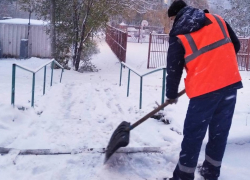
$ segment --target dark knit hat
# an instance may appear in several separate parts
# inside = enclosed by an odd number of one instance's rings
[[[182,0],[175,0],[171,5],[168,10],[168,17],[176,16],[179,11],[186,6],[188,5]]]

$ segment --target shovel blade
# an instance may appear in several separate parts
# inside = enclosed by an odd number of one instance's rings
[[[124,147],[128,145],[129,144],[130,128],[130,123],[123,121],[116,129],[112,135],[110,139],[109,143],[106,149],[105,159],[104,163],[106,163],[109,158],[115,153],[115,151],[121,147]]]

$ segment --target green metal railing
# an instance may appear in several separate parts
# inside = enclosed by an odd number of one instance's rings
[[[51,79],[50,86],[52,86],[53,78],[53,73],[54,65],[57,64],[62,70],[60,78],[60,82],[61,84],[62,77],[64,70],[64,68],[55,60],[53,59],[48,62],[44,64],[38,68],[34,70],[31,69],[21,65],[14,63],[12,66],[12,81],[11,98],[11,103],[14,107],[15,99],[15,91],[16,73],[16,69],[17,67],[32,73],[33,74],[32,83],[32,94],[31,107],[34,107],[34,103],[35,85],[35,76],[37,72],[44,68],[44,76],[43,91],[43,95],[45,94],[46,76],[46,66],[49,64],[51,64]]]
[[[166,73],[166,67],[160,67],[153,70],[144,74],[139,73],[132,68],[126,64],[122,62],[121,61],[120,78],[120,84],[119,84],[121,87],[122,73],[122,69],[123,67],[127,67],[129,71],[128,72],[128,76],[127,93],[127,98],[129,95],[130,79],[131,70],[133,72],[140,77],[140,95],[139,106],[140,110],[142,106],[142,91],[143,81],[143,77],[147,76],[148,75],[162,70],[163,72],[162,89],[162,100],[161,104],[165,103],[164,102],[165,92]]]

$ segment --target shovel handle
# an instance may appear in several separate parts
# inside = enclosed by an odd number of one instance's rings
[[[159,106],[155,109],[136,122],[130,126],[130,130],[134,129],[136,127],[145,121],[153,115],[164,108],[165,107],[170,104],[167,100],[166,102]],[[184,94],[185,94],[185,89],[183,90],[180,92],[179,91],[177,98],[178,96],[178,98]]]

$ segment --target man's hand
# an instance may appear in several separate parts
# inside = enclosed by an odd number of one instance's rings
[[[177,104],[178,100],[178,98],[174,99],[171,99],[167,98],[166,101],[167,102],[170,104]]]

